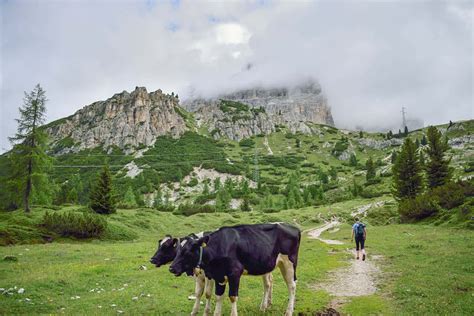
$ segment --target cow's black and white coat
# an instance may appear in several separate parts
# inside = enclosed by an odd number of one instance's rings
[[[241,225],[230,227],[224,227],[197,240],[193,239],[178,247],[176,258],[170,267],[170,271],[176,275],[184,273],[191,273],[197,268],[204,270],[206,277],[216,281],[216,306],[214,315],[222,315],[222,304],[226,283],[229,283],[229,297],[232,305],[231,315],[237,315],[237,303],[240,279],[243,274],[262,275],[264,280],[264,295],[261,305],[261,309],[265,310],[271,303],[272,278],[271,273],[278,265],[288,288],[289,298],[286,315],[293,315],[296,287],[296,271],[301,234],[299,229],[290,225],[281,223],[273,224]]]
[[[158,249],[154,255],[149,261],[159,267],[173,261],[176,256],[178,247],[182,247],[190,240],[198,240],[209,232],[203,233],[193,234],[180,238],[174,238],[170,235],[164,236],[166,237],[158,242]],[[206,302],[204,311],[204,315],[210,315],[211,309],[211,300],[214,281],[206,278],[204,273],[201,269],[196,269],[187,274],[193,276],[195,279],[195,300],[191,315],[194,316],[199,312],[201,298],[204,292],[206,298]]]

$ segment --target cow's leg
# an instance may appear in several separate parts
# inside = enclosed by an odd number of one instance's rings
[[[278,259],[278,265],[280,269],[287,286],[289,294],[289,299],[287,308],[285,316],[289,316],[293,315],[295,298],[296,289],[296,285],[294,267],[293,263],[289,260],[288,256],[284,255],[280,255]]]
[[[218,283],[220,282],[216,280],[215,284],[216,304],[214,314],[214,316],[220,316],[222,315],[222,311],[223,295],[225,291],[225,283]]]
[[[191,316],[196,316],[199,311],[200,305],[200,300],[204,290],[205,282],[205,277],[203,273],[201,273],[195,276],[195,301],[191,314]]]
[[[260,310],[263,311],[270,307],[271,303],[272,287],[272,275],[271,273],[267,273],[262,276],[263,283],[264,289],[264,293],[260,307]]]
[[[238,316],[237,306],[238,296],[239,287],[240,279],[241,275],[235,275],[237,276],[233,276],[229,277],[229,297],[231,304],[231,316]]]
[[[204,316],[206,316],[210,315],[211,311],[211,303],[212,293],[214,282],[214,280],[205,278],[205,291],[206,303],[204,312]]]

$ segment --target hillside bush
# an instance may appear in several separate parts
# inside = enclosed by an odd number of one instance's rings
[[[182,204],[178,206],[178,207],[174,212],[174,214],[180,215],[189,216],[199,213],[212,213],[216,212],[216,210],[215,206],[207,204],[200,205],[198,204],[191,204],[185,203],[187,204]]]
[[[157,211],[164,212],[173,212],[175,211],[175,207],[171,204],[159,204],[161,205],[156,205],[155,208]]]
[[[253,147],[255,144],[254,140],[250,139],[252,138],[247,138],[245,139],[241,139],[243,140],[239,141],[239,146],[242,147]]]
[[[420,220],[431,216],[435,214],[439,211],[439,206],[435,200],[431,196],[424,194],[412,199],[407,199],[400,201],[398,209],[400,216],[403,221],[407,221]]]
[[[71,211],[64,213],[51,213],[47,211],[43,217],[41,225],[47,229],[63,236],[68,237],[85,238],[100,237],[107,227],[107,223],[106,219],[98,215],[90,213],[75,212]]]
[[[465,200],[465,191],[464,187],[460,184],[451,182],[447,184],[440,187],[434,188],[429,195],[431,195],[433,199],[437,201],[440,206],[446,209],[450,209],[454,208],[463,204]]]

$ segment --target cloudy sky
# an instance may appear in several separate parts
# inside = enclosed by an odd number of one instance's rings
[[[116,92],[133,90],[135,86],[146,86],[149,91],[159,89],[178,92],[182,100],[194,90],[206,95],[252,84],[270,85],[290,83],[301,78],[314,77],[320,82],[332,108],[336,125],[340,127],[374,129],[392,125],[400,116],[400,107],[405,106],[410,117],[422,118],[426,125],[449,121],[474,118],[473,81],[473,1],[290,1],[164,1],[152,0],[140,1],[84,0],[62,1],[26,1],[0,0],[0,147],[2,151],[10,147],[7,138],[15,132],[19,106],[25,91],[31,90],[37,82],[42,84],[48,95],[48,121],[69,115],[85,105],[108,98]],[[245,70],[248,64],[254,65],[250,70]]]

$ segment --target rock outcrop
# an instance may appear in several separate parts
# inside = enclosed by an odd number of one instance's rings
[[[334,126],[333,120],[330,108],[327,104],[327,100],[321,91],[321,87],[315,81],[308,81],[303,84],[288,88],[275,88],[269,89],[257,88],[238,91],[230,94],[224,94],[212,99],[194,99],[186,101],[183,105],[186,109],[195,113],[195,118],[199,126],[205,125],[215,138],[226,137],[237,140],[259,134],[269,134],[273,132],[280,126],[284,126],[293,132],[312,133],[318,131],[311,125],[316,124],[324,124]],[[222,101],[231,101],[245,105],[249,108],[236,111],[225,111]],[[229,112],[234,115],[229,119]]]
[[[174,95],[163,94],[161,90],[148,93],[145,87],[137,87],[132,93],[124,91],[104,101],[98,101],[81,109],[71,116],[51,123],[45,126],[47,132],[54,146],[63,143],[68,143],[60,150],[73,151],[101,146],[105,149],[111,146],[117,146],[126,152],[130,152],[142,145],[148,146],[153,144],[158,136],[167,135],[178,137],[187,129],[185,120],[180,114],[180,109],[177,108],[179,101]]]

